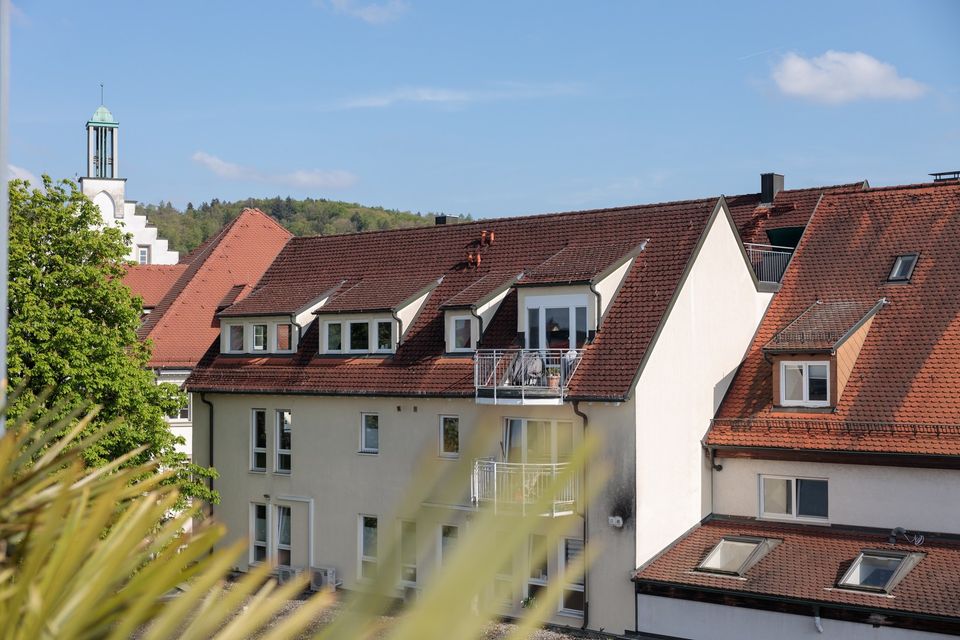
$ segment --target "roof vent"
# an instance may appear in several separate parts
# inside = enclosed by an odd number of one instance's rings
[[[441,215],[435,215],[435,225],[448,225],[457,224],[459,221],[459,215],[447,215],[443,214]]]
[[[776,173],[765,173],[761,175],[761,204],[772,204],[777,194],[784,189],[784,176]]]
[[[944,172],[936,172],[927,174],[933,177],[933,182],[943,182],[955,180],[960,180],[960,171],[946,171]]]

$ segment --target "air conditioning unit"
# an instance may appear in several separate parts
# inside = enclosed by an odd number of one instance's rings
[[[286,583],[303,573],[303,568],[287,567],[277,567],[277,582],[281,585]]]
[[[320,591],[325,590],[334,591],[339,585],[337,578],[337,573],[335,567],[311,567],[311,574],[310,587],[312,591]]]

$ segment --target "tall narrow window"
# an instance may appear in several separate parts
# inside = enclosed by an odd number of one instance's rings
[[[326,326],[326,350],[332,352],[337,352],[342,351],[342,324],[338,322],[334,323],[328,323]]]
[[[267,439],[266,410],[262,409],[253,409],[251,413],[251,470],[256,471],[266,471],[267,461]]]
[[[349,350],[353,351],[369,351],[370,347],[369,336],[369,323],[365,322],[352,322],[349,324],[350,332],[349,336],[350,340]]]
[[[379,418],[378,414],[366,413],[361,415],[361,453],[379,453]]]
[[[240,352],[244,350],[244,325],[231,325],[229,328],[229,350],[233,352]]]
[[[255,324],[253,327],[253,344],[252,349],[255,351],[265,351],[267,348],[267,325],[263,324]]]
[[[291,547],[291,508],[287,506],[277,506],[276,510],[277,514],[277,564],[283,566],[290,566],[292,550]]]
[[[562,595],[562,602],[561,611],[582,616],[584,608],[584,578],[583,573],[579,573],[572,577],[567,576]],[[564,538],[561,550],[562,571],[566,572],[570,566],[583,555],[583,540],[571,538]]]
[[[392,322],[388,321],[376,321],[377,333],[377,351],[391,351],[393,348]]]
[[[528,319],[527,334],[527,343],[529,348],[534,349],[540,349],[540,308],[531,308],[527,310]]]
[[[538,534],[531,534],[529,538],[528,558],[530,567],[528,580],[527,591],[528,597],[535,598],[539,592],[545,589],[549,579],[546,536]]]
[[[473,349],[472,336],[472,318],[464,316],[465,317],[455,317],[452,321],[452,337],[453,335],[452,348],[455,351],[469,351]]]
[[[440,544],[440,556],[441,563],[446,563],[451,557],[459,535],[459,527],[452,525],[441,525],[440,530],[441,535]]]
[[[459,416],[440,416],[440,455],[443,457],[449,457],[454,458],[459,456]]]
[[[276,415],[276,445],[277,449],[276,456],[276,471],[279,473],[290,473],[292,465],[292,427],[291,412],[288,410],[277,410]]]
[[[400,526],[400,578],[403,583],[414,584],[417,582],[417,552],[416,539],[417,527],[416,522],[410,521],[401,521]]]
[[[378,550],[378,520],[376,516],[360,515],[360,569],[359,573],[361,578],[373,578],[376,573]]]
[[[252,506],[252,513],[253,529],[251,537],[252,542],[250,559],[251,557],[251,562],[265,562],[267,558],[268,541],[267,536],[268,527],[267,520],[267,506],[263,504],[258,504],[254,503]]]
[[[504,608],[511,608],[514,601],[514,562],[513,555],[511,552],[507,557],[503,564],[499,567],[494,580],[493,593],[496,604]],[[499,539],[505,539],[507,536],[506,532],[500,532]]]
[[[149,264],[150,260],[150,246],[138,246],[138,263],[142,265]]]
[[[276,324],[276,351],[292,351],[292,324],[287,323]]]

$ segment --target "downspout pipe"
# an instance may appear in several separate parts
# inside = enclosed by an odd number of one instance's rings
[[[200,400],[208,406],[208,442],[209,446],[208,467],[213,468],[214,464],[214,405],[206,398],[206,392],[200,392]],[[214,480],[211,476],[208,480],[208,485],[211,492],[214,490]],[[212,517],[215,509],[212,502],[209,505],[209,512]]]
[[[403,322],[399,317],[395,309],[391,309],[391,315],[396,322],[398,330],[397,339],[397,347],[399,347],[402,341],[403,331]]]
[[[590,494],[587,488],[587,482],[588,460],[584,460],[582,492],[583,500],[583,530],[582,534],[583,546],[586,553],[589,535],[589,505],[586,496]],[[584,566],[584,600],[583,623],[581,630],[587,630],[589,622],[589,567],[586,563]],[[586,434],[589,423],[589,419],[587,415],[579,409],[579,400],[572,400],[573,412],[582,419],[583,427],[583,433]]]
[[[299,349],[300,344],[302,337],[303,331],[303,327],[296,321],[296,317],[293,313],[290,316],[290,323],[296,328],[297,334],[297,342],[296,340],[297,349]]]
[[[468,308],[472,316],[477,319],[478,323],[478,338],[476,347],[479,347],[479,344],[483,336],[484,330],[484,325],[482,316],[477,313],[477,309],[476,305],[472,305]]]
[[[602,297],[599,291],[595,287],[595,283],[591,281],[588,284],[590,290],[594,295],[596,299],[596,327],[595,332],[599,332],[602,318],[601,307]]]

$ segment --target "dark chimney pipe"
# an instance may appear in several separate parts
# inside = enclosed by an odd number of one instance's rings
[[[784,176],[776,173],[765,173],[761,175],[761,204],[773,204],[776,195],[784,189]]]
[[[459,220],[459,216],[455,215],[435,215],[435,225],[442,225],[457,224]]]

